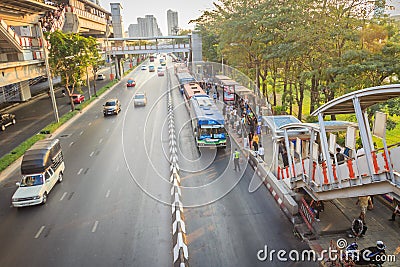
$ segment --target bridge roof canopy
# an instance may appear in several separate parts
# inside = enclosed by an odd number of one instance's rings
[[[345,121],[324,121],[324,124],[326,132],[339,132],[346,131],[349,126],[353,127],[358,128],[358,127],[357,123]],[[288,124],[283,125],[278,129],[282,130],[287,129],[285,130],[296,129],[302,129],[306,128],[310,130],[314,130],[315,131],[320,132],[320,125],[317,123],[290,123]]]
[[[4,14],[14,16],[20,16],[22,17],[26,15],[29,15],[42,13],[49,10],[56,10],[56,7],[46,4],[41,1],[33,0],[1,0],[0,3],[0,14]]]
[[[316,110],[310,115],[315,116],[321,114],[325,115],[346,114],[350,114],[355,113],[353,102],[353,99],[358,98],[360,102],[361,108],[363,110],[375,104],[384,102],[393,98],[400,97],[400,84],[392,84],[388,85],[373,87],[360,90],[349,93],[332,100],[323,105]]]

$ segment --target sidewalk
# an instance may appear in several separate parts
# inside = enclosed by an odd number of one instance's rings
[[[352,221],[360,215],[360,207],[355,204],[358,198],[347,198],[345,199],[336,199],[329,201],[324,201],[325,209],[320,214],[320,222],[316,222],[316,227],[320,235],[314,240],[309,240],[308,242],[311,248],[317,251],[329,248],[331,241],[335,242],[341,238],[345,238],[348,244],[352,243],[355,239],[347,238],[346,232],[351,228]],[[383,202],[379,196],[374,197],[374,206],[373,210],[368,210],[366,216],[366,223],[368,227],[368,231],[364,237],[357,240],[360,249],[375,245],[378,240],[383,241],[387,248],[386,251],[387,255],[396,255],[396,262],[386,262],[383,266],[400,266],[400,234],[400,219],[398,215],[395,222],[387,221],[391,216],[393,210],[388,205]],[[265,150],[265,162],[270,163],[273,159],[272,139],[270,135],[263,133],[261,136],[261,141]],[[243,138],[241,138],[228,126],[230,132],[230,136],[243,148]],[[307,236],[308,229],[305,226],[303,236]]]

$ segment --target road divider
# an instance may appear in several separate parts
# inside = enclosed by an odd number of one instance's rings
[[[172,184],[171,193],[172,218],[173,250],[173,267],[185,267],[189,266],[189,255],[186,236],[186,227],[184,219],[183,206],[181,199],[180,177],[179,172],[180,171],[178,163],[178,153],[176,135],[175,126],[174,109],[171,90],[169,90],[167,96],[167,114],[169,142],[169,150],[170,154],[169,158],[171,175],[170,176],[170,183]],[[168,79],[169,75],[167,75]],[[169,84],[170,86],[170,79]]]

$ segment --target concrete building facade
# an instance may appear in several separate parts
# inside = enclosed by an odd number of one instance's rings
[[[170,8],[167,12],[167,21],[168,31],[168,35],[177,35],[177,34],[179,30],[178,19],[178,12],[176,11],[172,11]]]

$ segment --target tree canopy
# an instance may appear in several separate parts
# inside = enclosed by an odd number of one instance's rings
[[[320,105],[340,95],[363,88],[396,82],[400,72],[399,64],[400,40],[398,24],[386,16],[375,5],[362,0],[323,0],[222,0],[214,3],[214,8],[203,12],[201,16],[192,22],[197,22],[197,29],[203,35],[203,55],[207,61],[220,61],[220,53],[229,64],[236,66],[250,77],[255,77],[254,61],[257,61],[260,67],[259,78],[262,92],[276,109],[294,114],[295,110],[293,106],[298,107],[298,118],[302,119],[303,113],[311,113]],[[306,95],[309,103],[309,111],[302,110]],[[387,104],[384,108],[392,108],[398,101]],[[276,94],[279,87],[281,92],[279,98]],[[242,45],[231,46],[234,42]]]

